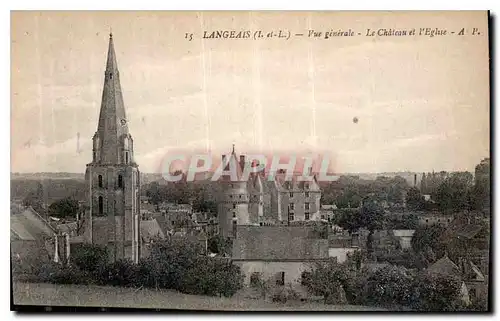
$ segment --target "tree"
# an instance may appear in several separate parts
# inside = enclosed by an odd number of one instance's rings
[[[430,249],[435,252],[438,250],[442,250],[443,246],[440,240],[441,236],[445,232],[446,228],[441,225],[436,224],[429,226],[419,226],[415,231],[411,240],[411,245],[413,249],[416,253],[421,253]]]
[[[425,200],[424,198],[418,189],[414,187],[413,187],[409,189],[407,194],[406,203],[409,209],[414,210],[420,210],[424,209],[425,204]]]
[[[399,267],[390,265],[389,266],[379,269],[369,274],[364,287],[363,291],[365,295],[364,299],[366,304],[375,305],[406,305],[410,304],[413,298],[412,296],[414,279],[409,270],[403,267]]]
[[[359,217],[359,222],[360,226],[365,227],[369,232],[367,239],[367,249],[370,254],[373,250],[373,235],[375,230],[383,229],[384,220],[385,222],[384,212],[380,205],[374,201],[366,199],[361,209]]]
[[[433,194],[433,198],[441,211],[455,211],[469,208],[469,203],[470,190],[472,187],[472,174],[468,172],[456,172],[458,173],[453,173],[440,184],[438,186],[435,193]]]
[[[327,260],[329,261],[315,263],[310,271],[306,271],[302,275],[302,283],[312,294],[324,296],[325,303],[346,303],[337,301],[342,301],[342,294],[338,292],[347,285],[351,273],[347,265],[337,263],[336,260]],[[344,300],[345,298],[345,292],[344,294]]]
[[[108,254],[106,248],[95,245],[83,243],[78,245],[79,246],[72,247],[71,253],[70,262],[74,263],[78,268],[84,271],[93,272],[98,268],[107,264],[108,260]]]
[[[69,198],[63,198],[53,203],[49,206],[48,211],[49,216],[60,218],[76,218],[76,216],[79,211],[79,204],[76,200]]]
[[[333,223],[336,225],[347,231],[351,234],[356,231],[361,227],[360,219],[359,210],[355,209],[344,209],[342,210],[338,210],[338,215],[334,216]]]
[[[462,282],[459,278],[447,275],[433,275],[425,273],[421,273],[415,280],[416,296],[411,305],[412,307],[417,309],[431,312],[450,311],[455,311],[461,309],[463,306],[460,297],[460,293]]]
[[[231,255],[232,245],[232,241],[229,239],[225,239],[220,235],[215,235],[209,239],[208,240],[208,246],[207,244],[208,250],[212,253],[214,253],[222,255],[226,254],[227,255]]]
[[[158,182],[152,182],[146,192],[147,196],[150,200],[152,204],[156,205],[158,211],[158,206],[163,200],[162,194],[160,190],[160,186],[159,186]]]

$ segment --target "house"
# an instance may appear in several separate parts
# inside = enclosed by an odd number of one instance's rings
[[[141,252],[141,257],[145,257],[149,256],[151,249],[152,245],[155,241],[165,239],[165,235],[163,231],[155,218],[152,220],[140,221]]]
[[[337,234],[328,234],[328,254],[330,258],[336,258],[338,263],[342,263],[346,261],[349,254],[354,252],[360,249],[359,242],[358,244],[358,239],[354,237],[349,235]]]
[[[453,220],[453,216],[451,215],[446,215],[442,213],[438,212],[433,212],[429,213],[425,212],[422,212],[417,216],[418,218],[419,225],[430,226],[435,224],[439,224],[444,226],[448,226],[449,223]]]
[[[277,285],[282,285],[290,283],[294,285],[300,285],[302,272],[310,270],[312,262],[328,260],[328,240],[319,238],[315,232],[314,227],[306,226],[237,226],[236,237],[233,242],[232,260],[234,264],[238,265],[244,275],[244,284],[249,285],[251,281],[256,279],[269,280]]]
[[[405,250],[406,249],[410,249],[411,247],[411,240],[415,231],[416,230],[393,230],[393,235],[399,240],[401,249]]]
[[[198,243],[205,253],[208,253],[208,238],[207,234],[202,231],[201,232],[190,230],[192,231],[177,231],[173,233],[170,237],[174,240],[184,240],[182,239],[188,240],[194,243]]]
[[[429,267],[425,272],[429,274],[439,276],[441,275],[446,276],[454,276],[460,278],[462,282],[460,293],[460,298],[465,305],[469,305],[477,300],[486,299],[488,294],[488,285],[487,280],[478,268],[471,262],[465,259],[460,259],[460,266],[456,264],[445,254],[444,256]]]
[[[23,269],[30,269],[45,262],[54,261],[59,261],[60,257],[65,257],[65,252],[64,239],[58,237],[58,232],[43,218],[34,210],[30,207],[15,212],[10,217],[11,258],[13,263],[23,267]]]

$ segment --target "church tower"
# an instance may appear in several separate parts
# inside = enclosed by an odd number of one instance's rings
[[[93,147],[92,162],[87,165],[85,177],[87,186],[88,210],[83,225],[85,241],[91,243],[107,247],[111,260],[126,259],[138,262],[140,256],[139,217],[139,205],[140,173],[134,159],[133,139],[129,132],[126,116],[112,34],[110,34],[107,60],[104,81],[104,86],[97,130],[93,137]]]

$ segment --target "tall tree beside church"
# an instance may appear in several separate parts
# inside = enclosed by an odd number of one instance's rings
[[[360,226],[365,227],[369,232],[367,239],[367,249],[370,254],[373,250],[373,235],[375,230],[382,229],[384,224],[385,218],[384,211],[382,207],[376,202],[367,198],[363,203],[363,206],[361,207],[359,221]]]

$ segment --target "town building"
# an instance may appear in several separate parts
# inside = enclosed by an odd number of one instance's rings
[[[328,260],[328,239],[319,237],[314,228],[305,226],[243,226],[237,225],[237,236],[233,242],[232,259],[233,263],[239,266],[244,276],[244,284],[249,286],[252,279],[259,279],[263,281],[271,281],[273,285],[281,286],[287,284],[300,285],[302,273],[311,269],[314,262]]]

